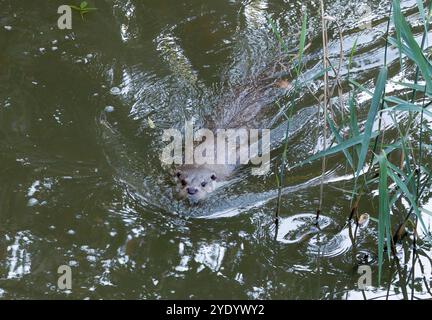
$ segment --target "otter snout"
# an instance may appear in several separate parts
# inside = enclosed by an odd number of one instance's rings
[[[187,192],[189,195],[193,195],[197,193],[198,191],[198,189],[193,187],[189,187],[187,188]]]
[[[229,168],[225,166],[189,165],[183,165],[182,167],[177,169],[174,174],[174,178],[177,185],[176,191],[177,190],[179,198],[187,199],[193,204],[197,203],[207,198],[208,195],[216,189],[220,180],[228,176],[227,172]]]

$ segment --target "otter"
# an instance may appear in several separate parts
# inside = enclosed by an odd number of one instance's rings
[[[179,198],[183,199],[186,198],[192,203],[197,203],[205,199],[211,193],[223,184],[231,175],[235,171],[235,166],[231,165],[212,165],[204,164],[202,165],[182,165],[175,170],[175,179],[177,183],[177,190]]]
[[[244,85],[235,88],[223,96],[218,103],[209,117],[203,121],[204,127],[209,129],[214,133],[219,129],[260,129],[269,128],[274,120],[265,113],[267,106],[274,102],[276,98],[290,89],[286,80],[272,77],[263,78],[251,81]],[[235,164],[228,163],[224,164],[186,164],[178,166],[174,171],[174,180],[176,184],[177,196],[181,199],[188,199],[190,203],[195,204],[204,200],[214,191],[219,187],[227,182],[236,170],[242,164],[239,160],[239,153],[240,145],[237,145],[235,149],[227,152],[235,152]]]

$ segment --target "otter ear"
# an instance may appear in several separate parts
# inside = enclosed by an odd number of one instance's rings
[[[217,178],[215,174],[212,174],[210,178],[212,179],[210,180],[216,180]]]

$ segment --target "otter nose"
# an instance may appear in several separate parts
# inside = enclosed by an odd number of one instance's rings
[[[198,189],[197,188],[189,187],[188,186],[187,191],[189,195],[193,195],[197,193],[198,191]]]

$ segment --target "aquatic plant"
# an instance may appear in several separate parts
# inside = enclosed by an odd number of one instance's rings
[[[298,95],[302,86],[299,79],[302,71],[302,62],[306,43],[307,23],[307,13],[305,12],[302,19],[302,25],[300,35],[300,40],[298,52],[293,58],[293,59],[297,58],[296,67],[295,66],[296,79],[294,83],[294,92],[291,97],[290,104],[285,108],[284,113],[287,123],[284,142],[279,174],[276,174],[276,178],[278,186],[277,209],[275,216],[276,229],[278,227],[281,201],[283,184],[285,180],[285,175],[287,162],[288,140],[288,136],[290,129],[290,120],[292,116],[292,110],[294,109],[295,99]],[[288,54],[288,48],[284,42],[282,36],[278,30],[273,20],[269,18],[268,20],[275,35],[283,50]],[[277,229],[274,236],[277,237]]]
[[[378,263],[378,283],[382,282],[382,269],[387,260],[399,266],[395,243],[406,240],[412,245],[411,298],[414,298],[414,263],[421,263],[418,255],[426,255],[422,248],[423,244],[431,242],[431,235],[422,218],[422,212],[432,214],[422,207],[422,197],[431,185],[431,171],[429,165],[425,160],[427,151],[432,149],[424,143],[425,135],[432,132],[425,122],[424,115],[432,117],[432,112],[429,108],[432,103],[432,67],[430,56],[424,48],[430,24],[432,4],[426,9],[421,0],[416,2],[423,29],[422,41],[418,43],[401,9],[400,0],[392,0],[389,11],[385,40],[384,63],[379,72],[372,91],[356,81],[351,76],[352,59],[356,52],[357,40],[352,47],[347,65],[348,71],[346,81],[349,85],[347,104],[348,115],[344,115],[343,110],[334,110],[328,106],[333,90],[328,79],[329,66],[335,74],[336,84],[342,90],[338,73],[332,65],[328,56],[327,46],[328,42],[327,23],[333,19],[325,15],[324,4],[321,0],[324,80],[323,78],[322,123],[322,133],[324,141],[331,141],[330,146],[325,145],[322,151],[299,163],[296,167],[303,166],[319,159],[322,159],[322,177],[319,206],[317,212],[317,218],[322,209],[324,178],[326,167],[326,157],[342,152],[346,161],[346,168],[352,172],[354,186],[351,195],[351,209],[347,220],[358,223],[358,209],[363,196],[371,194],[371,190],[378,190],[378,216],[372,219],[378,223],[377,249]],[[397,82],[408,93],[403,96],[393,96],[386,93],[386,86],[389,82],[387,58],[389,44],[393,46],[399,51],[399,67],[415,65],[414,82]],[[356,99],[359,92],[370,96],[367,116],[363,126],[359,124],[356,106],[360,104]],[[287,134],[277,181],[280,195],[285,179],[286,162]],[[395,115],[407,114],[408,119],[407,124],[400,123]],[[388,115],[393,124],[383,125],[383,114]],[[303,55],[303,44],[299,44],[299,60]],[[280,209],[280,197],[279,195],[276,216],[278,218]],[[399,158],[396,165],[390,158],[395,155]],[[417,231],[419,226],[425,235],[421,238]],[[284,42],[280,33],[275,38],[280,42]],[[390,129],[397,132],[397,137],[389,133]],[[302,39],[306,28],[302,26]],[[404,297],[408,299],[408,293],[404,291]],[[275,27],[273,22],[272,29],[276,35]],[[342,119],[337,125],[337,116]],[[296,68],[303,63],[300,59]],[[430,293],[429,287],[425,281],[426,287]]]
[[[79,6],[71,5],[69,5],[71,9],[78,11],[80,14],[82,19],[84,20],[84,15],[92,11],[98,10],[96,9],[98,8],[90,7],[89,8],[87,1],[82,1]]]

